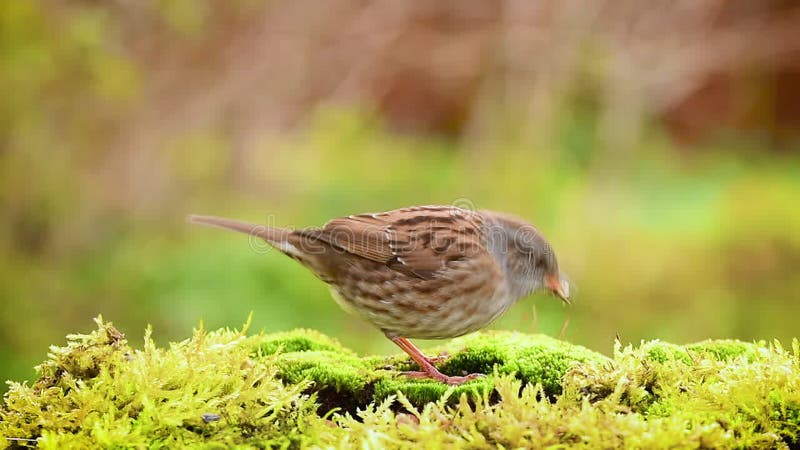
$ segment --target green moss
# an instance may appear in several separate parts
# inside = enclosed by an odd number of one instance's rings
[[[680,346],[656,340],[642,344],[642,349],[648,360],[663,364],[668,363],[681,362],[685,364],[691,364],[692,360],[691,357],[685,348]]]
[[[42,448],[130,447],[137,448],[231,447],[258,448],[288,447],[513,448],[576,447],[599,448],[777,448],[800,445],[800,343],[795,341],[790,351],[778,344],[709,341],[683,346],[654,341],[626,347],[616,343],[613,359],[550,337],[508,332],[483,332],[456,339],[425,352],[432,355],[447,351],[451,357],[439,365],[445,374],[484,373],[488,376],[457,387],[404,377],[401,372],[415,368],[406,355],[359,357],[330,338],[310,330],[249,335],[244,331],[197,329],[190,339],[159,349],[146,333],[142,348],[132,347],[120,332],[99,318],[97,329],[88,335],[70,335],[64,347],[52,347],[47,360],[36,368],[40,376],[32,383],[11,383],[0,411],[0,446],[35,444]]]
[[[750,361],[754,361],[758,353],[759,346],[754,344],[733,340],[709,340],[685,346],[687,350],[703,354],[707,354],[717,360],[722,361],[729,361],[739,357],[745,357]]]
[[[301,330],[264,336],[264,343],[259,342],[256,347],[264,355],[272,355],[262,349],[283,349],[275,358],[279,378],[292,384],[305,379],[314,382],[310,392],[322,392],[324,409],[337,408],[352,412],[373,402],[379,402],[400,391],[414,404],[421,405],[438,400],[447,392],[451,392],[453,402],[463,393],[482,393],[494,390],[495,374],[512,374],[526,383],[541,383],[548,395],[555,396],[561,392],[560,380],[572,364],[590,361],[601,362],[608,358],[589,350],[544,336],[507,332],[486,332],[457,339],[429,351],[432,356],[441,353],[452,355],[438,366],[442,372],[451,375],[480,373],[488,376],[454,388],[431,380],[408,379],[400,372],[418,369],[407,356],[358,358],[329,339],[314,332]]]
[[[330,352],[349,353],[353,353],[351,351],[343,348],[339,342],[316,331],[305,329],[297,329],[292,331],[261,335],[253,350],[258,353],[259,352],[263,355],[272,355],[278,353],[291,352],[326,351]]]

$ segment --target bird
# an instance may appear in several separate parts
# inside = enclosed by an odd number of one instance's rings
[[[485,328],[520,299],[536,291],[545,290],[569,304],[570,282],[560,270],[552,247],[539,230],[523,219],[503,213],[450,206],[431,205],[407,207],[384,212],[359,214],[332,219],[322,226],[296,229],[262,225],[214,216],[190,215],[187,221],[235,231],[259,238],[289,257],[297,261],[330,286],[332,295],[342,308],[361,317],[378,328],[420,367],[419,371],[404,372],[408,377],[432,379],[450,385],[458,385],[484,375],[449,376],[436,369],[437,358],[426,357],[409,339],[450,339]]]

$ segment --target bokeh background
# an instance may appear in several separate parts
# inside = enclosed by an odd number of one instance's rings
[[[55,1],[6,0],[0,3],[0,361],[0,379],[33,377],[32,366],[68,333],[92,329],[91,318],[101,313],[136,341],[150,323],[159,342],[185,338],[202,319],[207,327],[239,327],[253,310],[256,331],[316,327],[362,353],[397,352],[377,330],[337,309],[325,286],[297,264],[275,252],[255,252],[243,236],[185,224],[186,213],[214,214],[297,227],[322,224],[331,217],[418,204],[460,204],[515,213],[537,224],[551,240],[578,291],[570,308],[542,294],[523,301],[492,327],[551,334],[608,353],[617,334],[625,342],[659,338],[680,343],[708,338],[787,339],[800,334],[800,5],[795,1],[699,0],[674,1],[376,0],[243,0]]]

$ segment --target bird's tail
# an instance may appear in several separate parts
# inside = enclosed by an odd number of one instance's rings
[[[281,243],[286,242],[290,231],[284,228],[274,227],[219,217],[198,215],[188,215],[187,220],[191,223],[206,225],[231,230],[261,238],[274,245],[278,245]]]

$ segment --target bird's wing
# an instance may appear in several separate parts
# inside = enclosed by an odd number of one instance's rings
[[[488,256],[483,231],[483,215],[451,206],[427,206],[400,209],[382,213],[354,215],[331,220],[321,228],[300,231],[306,238],[319,239],[350,254],[384,264],[395,270],[408,273],[420,278],[433,278],[449,262],[482,255]]]

